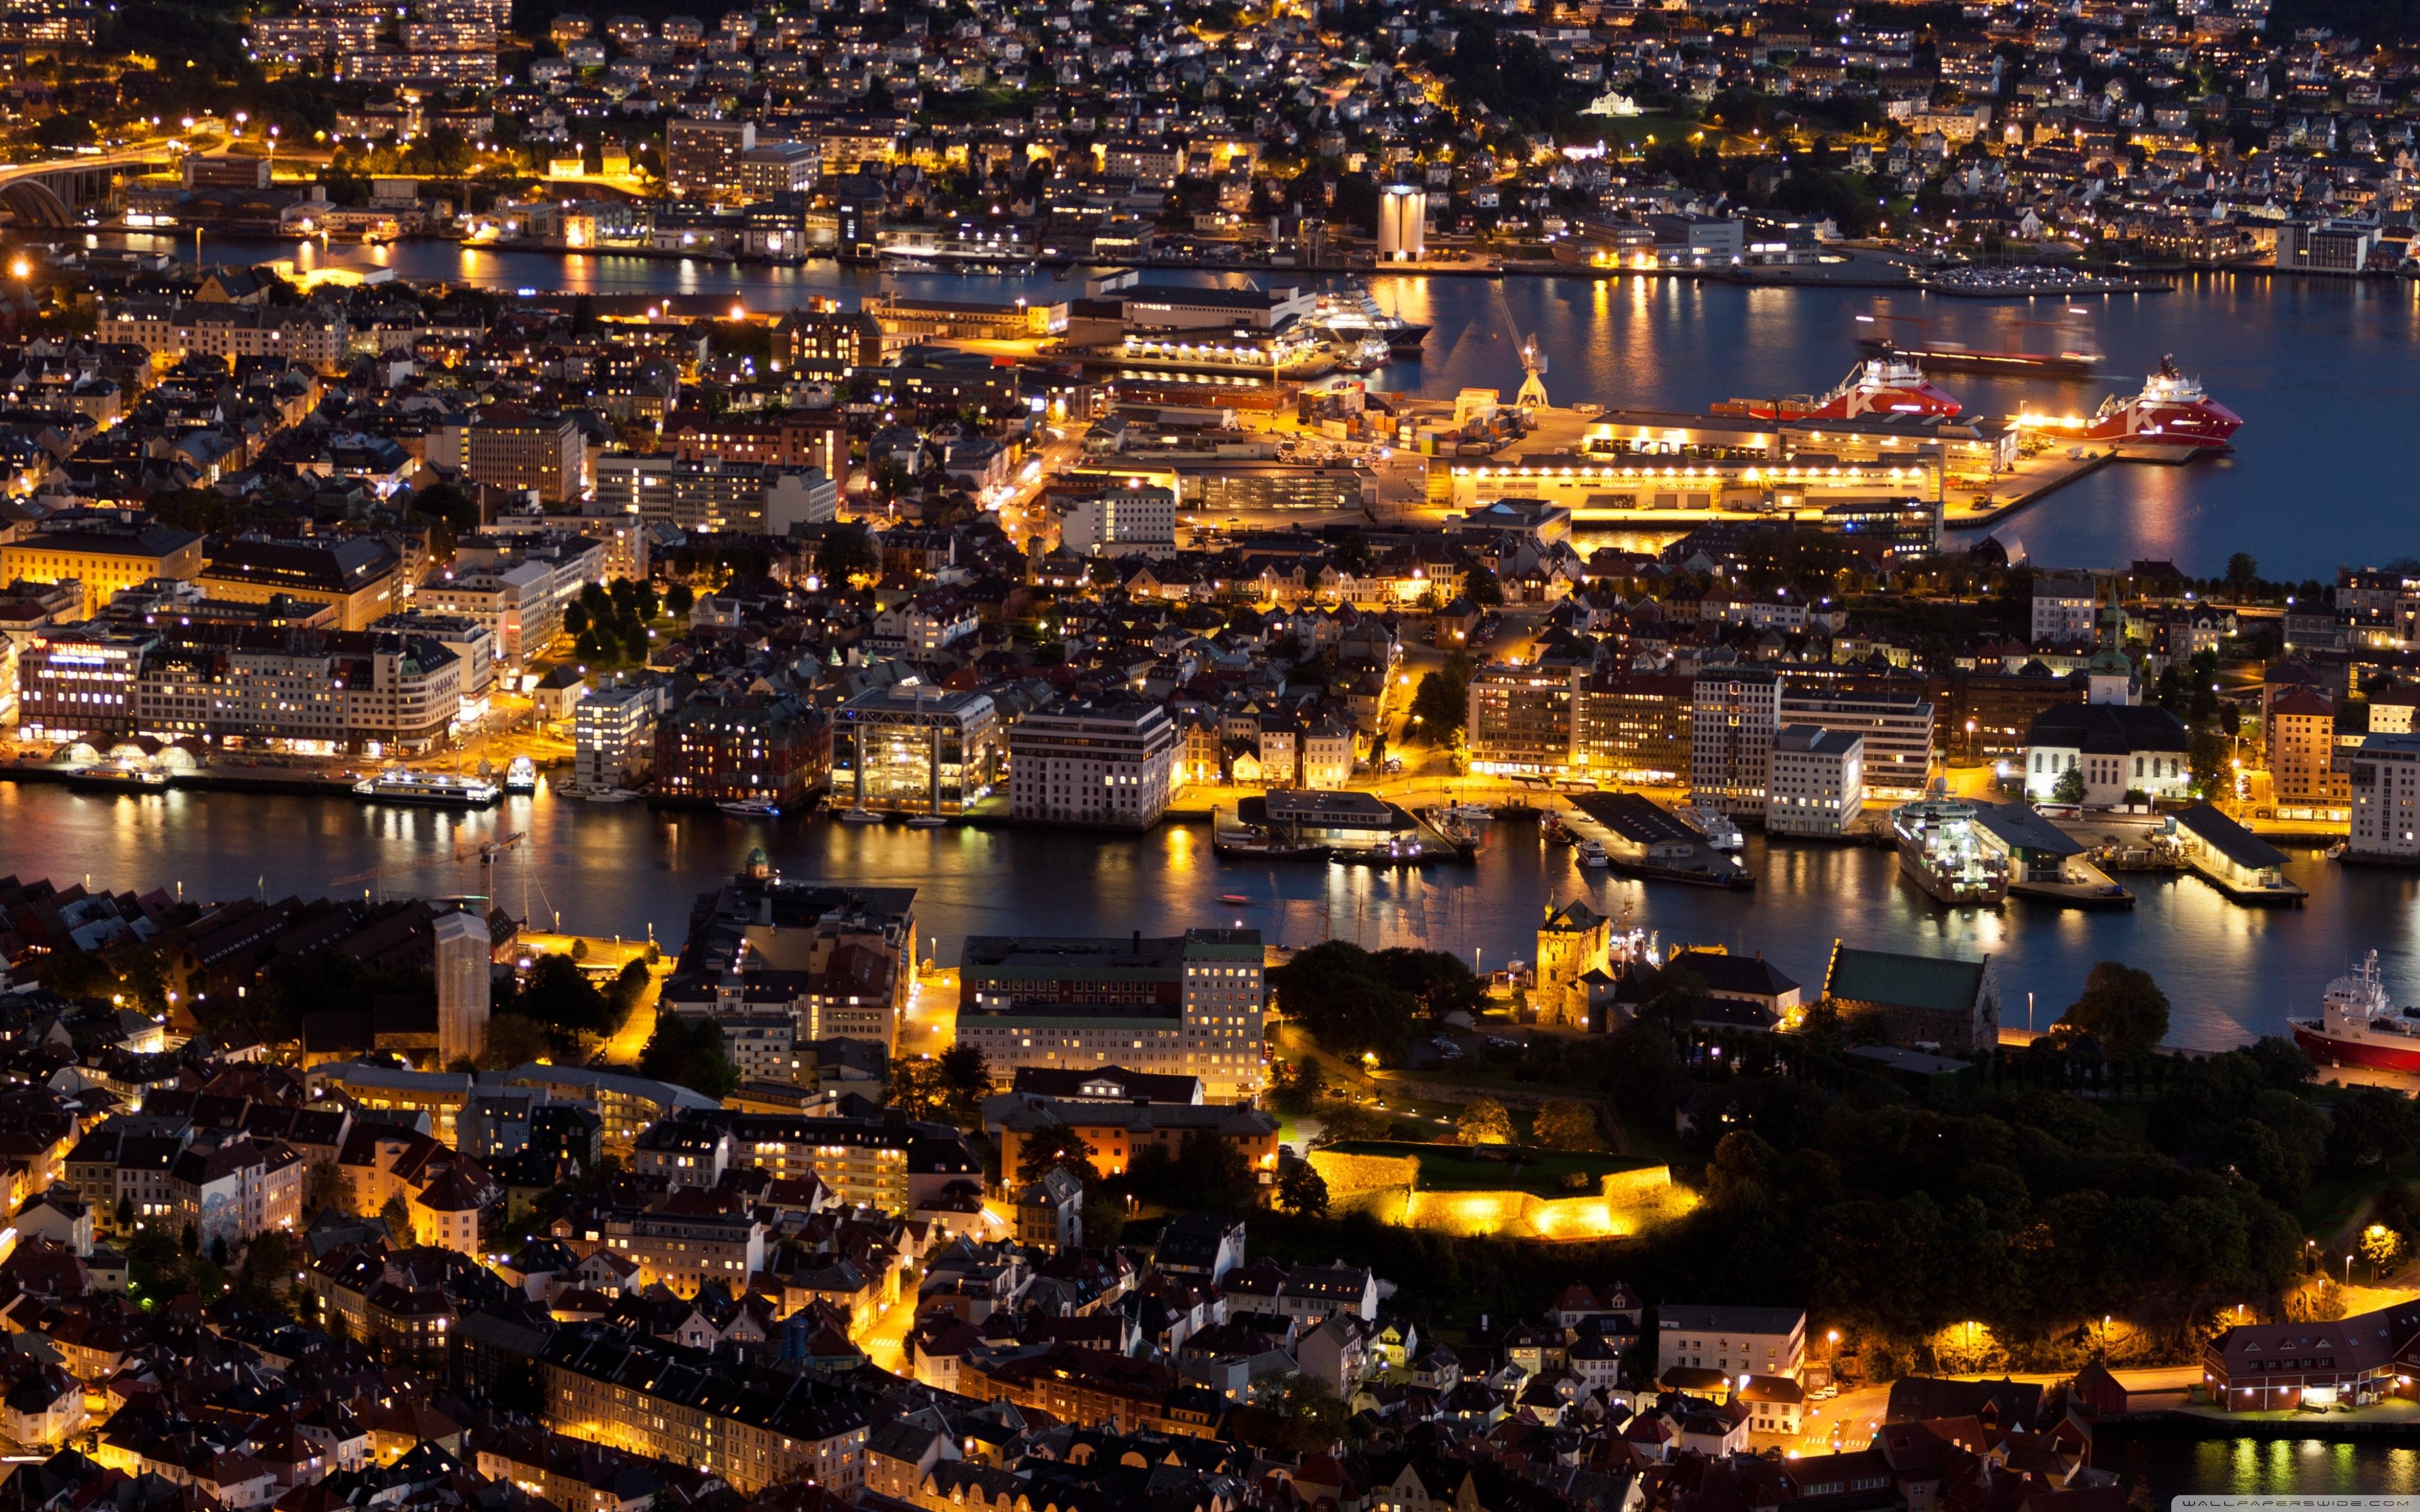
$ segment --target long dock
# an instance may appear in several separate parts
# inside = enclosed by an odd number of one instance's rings
[[[1944,511],[1944,529],[1969,529],[1988,525],[2012,515],[2117,459],[2115,451],[2098,452],[2086,449],[2081,457],[2071,457],[2056,449],[2019,462],[2010,472],[1993,478],[1991,491],[1962,504],[1946,500]]]

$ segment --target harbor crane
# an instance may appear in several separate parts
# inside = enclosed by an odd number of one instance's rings
[[[1515,397],[1515,406],[1526,409],[1551,408],[1544,379],[1548,365],[1546,356],[1539,348],[1534,335],[1523,333],[1515,323],[1499,277],[1492,285],[1497,311],[1515,345],[1526,377]]]
[[[332,888],[375,883],[383,878],[449,865],[458,865],[474,858],[484,867],[492,866],[503,853],[517,848],[527,840],[527,832],[514,832],[498,838],[458,846],[449,856],[411,861],[368,870],[333,879],[329,885]]]

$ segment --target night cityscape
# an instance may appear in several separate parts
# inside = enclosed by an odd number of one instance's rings
[[[736,10],[579,12],[555,0],[0,0],[0,1512],[2164,1512],[2174,1499],[2420,1498],[2420,551],[2402,434],[2420,328],[2420,14],[2382,0],[784,0]]]

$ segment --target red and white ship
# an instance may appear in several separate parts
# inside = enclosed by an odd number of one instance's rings
[[[2420,1011],[2396,1008],[2381,982],[2376,950],[2371,950],[2359,967],[2328,984],[2319,1018],[2288,1020],[2296,1042],[2318,1062],[2408,1072],[2420,1072]]]
[[[1713,405],[1713,412],[1769,420],[1853,419],[1872,415],[1955,416],[1962,409],[1959,401],[1928,380],[1916,361],[1895,349],[1885,349],[1882,355],[1863,361],[1831,392],[1823,395],[1799,395],[1766,399],[1736,398]]]
[[[2243,421],[2231,410],[2209,397],[2199,381],[2181,375],[2172,357],[2164,357],[2158,371],[2147,378],[2141,390],[2130,398],[2111,394],[2089,420],[2028,415],[2020,417],[2019,424],[2057,432],[2080,441],[2111,443],[2117,455],[2174,462],[2226,448]]]

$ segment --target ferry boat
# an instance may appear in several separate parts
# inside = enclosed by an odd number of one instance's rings
[[[2022,414],[2016,420],[2021,426],[2053,432],[2065,440],[2109,444],[2118,455],[2162,461],[2181,461],[2198,455],[2227,449],[2243,421],[2232,410],[2210,397],[2199,380],[2183,376],[2172,356],[2163,356],[2159,370],[2147,378],[2140,391],[2131,396],[2109,395],[2090,419]]]
[[[1707,844],[1717,850],[1735,852],[1744,848],[1744,837],[1737,825],[1727,815],[1719,811],[1692,805],[1676,810],[1676,816],[1704,836]]]
[[[1610,856],[1604,844],[1593,838],[1582,838],[1575,842],[1575,853],[1582,866],[1591,868],[1607,868],[1610,864]]]
[[[1853,419],[1872,415],[1956,416],[1962,409],[1961,402],[1928,380],[1919,363],[1906,353],[1891,347],[1883,355],[1864,360],[1827,394],[1733,399],[1714,404],[1711,412],[1765,420]]]
[[[719,802],[716,806],[721,812],[737,817],[751,818],[779,818],[781,811],[779,806],[767,799],[743,799]]]
[[[1997,903],[2006,898],[2009,880],[2005,857],[1984,848],[1973,806],[1947,798],[1930,798],[1893,809],[1890,818],[1902,869],[1922,889],[1941,903],[1956,906]]]
[[[494,804],[501,795],[497,784],[485,779],[456,774],[393,768],[358,781],[352,789],[357,797],[369,802],[445,807],[486,807]]]
[[[1233,905],[1248,905],[1250,901],[1246,895],[1228,893],[1218,895],[1218,901],[1223,904]]]
[[[1915,347],[1898,347],[1885,336],[1860,335],[1856,345],[1872,356],[1886,357],[1900,350],[1930,371],[2002,374],[2009,376],[2088,379],[2098,375],[2103,355],[2094,351],[2072,348],[2046,352],[1967,347],[1951,342],[1934,341]]]
[[[2328,983],[2319,1018],[2288,1018],[2293,1039],[2315,1061],[2405,1072],[2420,1072],[2420,1010],[2396,1008],[2383,986],[2374,949],[2358,967]]]
[[[534,761],[526,755],[515,756],[508,765],[503,787],[504,792],[509,795],[526,795],[535,793],[537,785],[537,773]]]

